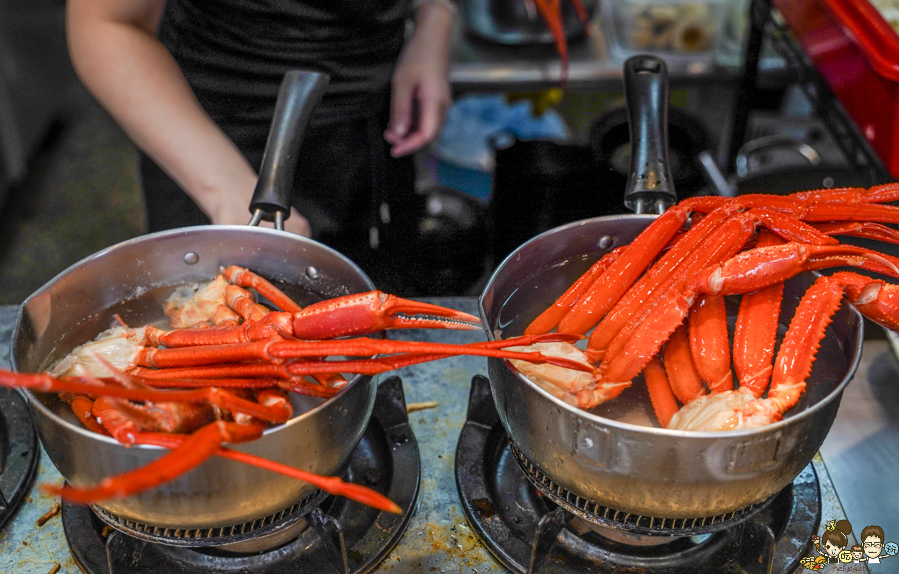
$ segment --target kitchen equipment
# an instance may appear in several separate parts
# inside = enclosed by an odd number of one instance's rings
[[[899,106],[899,36],[874,6],[866,0],[774,0],[770,3],[779,11],[819,73],[855,123],[859,131],[875,151],[893,176],[899,176],[899,131],[897,125]]]
[[[736,172],[728,178],[709,151],[704,150],[698,154],[698,161],[709,184],[708,192],[727,197],[751,193],[788,194],[803,190],[848,187],[869,187],[876,184],[869,173],[846,166],[821,163],[821,158],[814,146],[789,136],[769,135],[746,142],[738,151],[736,159]],[[797,158],[803,158],[803,164],[785,164],[776,161],[771,165],[758,165],[753,162],[753,158],[772,151],[780,152],[791,150]]]
[[[37,436],[32,425],[27,403],[23,395],[15,389],[2,388],[0,392],[0,528],[14,514],[25,497],[34,477],[39,457],[39,448]]]
[[[709,147],[709,137],[701,121],[691,113],[678,108],[670,108],[668,112],[668,134],[669,168],[672,175],[674,185],[680,197],[688,197],[696,194],[704,188],[705,180],[698,158],[700,153]],[[598,119],[591,127],[589,145],[600,170],[607,175],[604,184],[608,184],[611,189],[622,189],[626,183],[630,168],[630,130],[626,108],[620,107],[607,112]],[[621,206],[617,198],[608,198],[620,210]],[[592,216],[624,212],[616,211],[613,212],[594,212]]]
[[[617,58],[622,60],[636,54],[649,53],[663,57],[672,65],[690,64],[694,65],[711,64],[715,57],[717,44],[727,15],[728,2],[721,0],[609,0],[603,3],[603,28],[609,40],[610,52]]]
[[[824,440],[836,414],[843,388],[851,379],[861,354],[862,330],[860,315],[847,305],[834,317],[803,396],[782,422],[749,431],[702,433],[653,428],[647,402],[628,392],[590,411],[579,410],[549,394],[503,361],[488,361],[492,392],[502,422],[515,448],[542,474],[583,502],[653,519],[713,517],[761,503],[783,489],[808,464]],[[628,243],[654,219],[646,214],[593,218],[565,225],[535,237],[510,254],[492,276],[478,301],[488,338],[515,336],[606,251]],[[663,154],[648,155],[636,151],[625,199],[639,213],[649,206],[665,205],[670,188],[665,177],[648,178],[640,171],[652,157],[654,171],[665,172]],[[647,137],[657,150],[665,150],[663,128],[658,123],[665,115],[634,106],[635,142],[642,146]],[[782,321],[791,316],[799,297],[815,277],[801,275],[787,283]],[[635,100],[627,78],[651,79],[657,91],[665,74],[635,73],[630,59],[625,67],[626,93],[629,103]],[[649,180],[663,182],[659,191],[639,188]],[[656,106],[667,101],[656,97]],[[629,391],[643,386],[638,382]]]
[[[369,279],[354,263],[330,248],[311,240],[281,231],[250,226],[219,226],[211,225],[165,231],[126,241],[97,253],[68,268],[27,299],[20,308],[14,329],[13,366],[20,371],[39,372],[79,344],[91,339],[121,318],[131,326],[163,321],[161,302],[178,286],[211,279],[223,265],[247,266],[278,285],[300,304],[375,288]],[[106,500],[95,504],[105,512],[154,528],[200,528],[240,524],[274,514],[315,493],[314,487],[258,468],[214,458],[184,476],[151,491],[118,500]],[[268,429],[260,439],[233,448],[319,474],[339,475],[369,422],[377,386],[374,378],[357,376],[338,395],[327,401],[293,395],[295,417],[283,425]],[[101,478],[138,468],[158,458],[165,450],[150,446],[125,447],[110,438],[88,432],[74,418],[67,405],[53,395],[26,393],[43,446],[64,478],[76,486],[96,484]],[[253,222],[270,218],[279,226],[290,209],[288,197],[302,132],[327,83],[327,77],[319,73],[288,72],[281,89],[257,188],[252,202]]]
[[[553,45],[555,41],[551,32],[541,17],[533,0],[465,0],[459,3],[462,21],[467,32],[480,39],[504,45],[516,46],[525,45]],[[583,36],[585,31],[571,0],[561,0],[561,7],[563,27],[568,40],[575,40]],[[597,0],[580,0],[588,12],[592,14],[597,4]]]
[[[700,574],[706,572],[745,574],[751,572],[782,574],[794,572],[800,558],[806,553],[820,524],[827,524],[827,472],[820,463],[809,464],[792,483],[767,504],[745,512],[738,512],[711,523],[701,519],[647,520],[601,507],[565,491],[520,457],[500,421],[486,376],[473,376],[467,414],[456,452],[456,480],[463,510],[479,537],[504,566],[517,574],[550,571],[560,574],[579,573]]]
[[[338,497],[319,497],[311,509],[284,514],[271,521],[256,521],[240,529],[181,530],[163,533],[140,530],[124,520],[109,534],[103,533],[106,524],[92,508],[63,501],[62,522],[72,555],[84,574],[153,574],[176,571],[180,574],[197,574],[251,571],[260,574],[315,572],[341,572],[345,574],[362,574],[373,569],[400,540],[414,511],[419,489],[420,461],[417,442],[408,423],[402,381],[396,376],[385,379],[379,386],[370,422],[347,464],[344,480],[361,483],[383,492],[404,511],[398,515],[381,511]],[[216,545],[216,551],[191,547],[190,540],[194,537],[211,538],[228,545]]]

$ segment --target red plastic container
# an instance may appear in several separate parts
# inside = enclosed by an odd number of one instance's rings
[[[874,7],[866,0],[773,0],[772,5],[778,9],[823,78],[840,101],[860,131],[894,177],[899,177],[899,36]]]

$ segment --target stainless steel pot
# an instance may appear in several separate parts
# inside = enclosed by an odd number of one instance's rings
[[[35,373],[113,324],[116,313],[129,325],[153,324],[164,320],[161,303],[179,285],[211,279],[221,267],[234,264],[247,267],[278,284],[301,304],[375,288],[369,278],[348,258],[315,241],[281,231],[250,226],[207,226],[169,230],[114,245],[73,265],[28,298],[20,308],[13,336],[13,368]],[[198,468],[154,490],[121,499],[101,501],[98,506],[123,518],[154,526],[177,528],[202,528],[240,524],[284,509],[316,491],[310,485],[250,466],[214,457]],[[376,378],[357,375],[339,394],[327,401],[299,396],[292,397],[297,415],[285,424],[268,429],[262,438],[233,448],[319,474],[340,474],[370,421],[377,388]],[[55,395],[26,393],[44,448],[65,479],[76,486],[94,485],[105,477],[138,468],[160,457],[166,450],[149,446],[124,447],[110,438],[87,432]],[[301,134],[328,80],[318,74],[289,74],[283,84],[254,202],[255,219],[269,218],[279,222],[290,209],[289,192]]]
[[[503,425],[518,450],[557,484],[584,499],[627,513],[664,518],[694,518],[720,515],[764,501],[786,487],[812,459],[822,443],[836,415],[842,391],[852,377],[860,358],[863,334],[861,317],[852,307],[843,306],[828,329],[804,395],[783,421],[760,429],[732,432],[685,432],[656,428],[644,384],[639,381],[617,398],[590,411],[580,410],[550,395],[503,360],[489,359],[491,390]],[[632,241],[655,217],[647,215],[621,215],[584,220],[553,229],[531,239],[508,256],[491,277],[478,302],[488,339],[514,337],[605,252]],[[816,277],[809,273],[787,283],[781,323],[787,325],[800,296]],[[630,119],[644,121],[650,114],[637,114]],[[634,182],[646,179],[634,176],[628,190],[634,192]]]

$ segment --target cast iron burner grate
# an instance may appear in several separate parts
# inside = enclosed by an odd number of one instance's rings
[[[300,519],[322,503],[327,494],[318,490],[290,507],[259,519],[240,524],[211,528],[180,529],[154,526],[123,518],[107,511],[97,506],[91,505],[91,509],[102,521],[129,536],[150,542],[186,547],[219,546],[247,541],[253,538],[268,535],[285,528]]]
[[[13,515],[23,500],[34,477],[39,457],[38,438],[32,424],[26,400],[18,390],[0,387],[0,528]]]
[[[569,513],[600,526],[633,534],[665,536],[689,536],[708,533],[729,528],[746,519],[769,504],[773,499],[728,513],[714,516],[674,519],[640,515],[617,510],[579,496],[559,485],[541,471],[531,462],[510,442],[511,453],[515,458],[528,480],[554,503]]]
[[[565,574],[628,572],[633,573],[676,574],[714,572],[726,574],[783,574],[795,571],[820,523],[821,499],[817,474],[810,464],[789,486],[770,500],[746,510],[702,522],[670,523],[657,518],[638,517],[599,506],[592,502],[570,498],[573,494],[550,488],[540,488],[526,474],[498,418],[487,379],[479,375],[473,378],[467,418],[456,452],[456,480],[464,512],[482,541],[505,566],[516,573],[549,572]]]
[[[156,574],[160,572],[242,574],[253,571],[262,574],[340,573],[347,574],[366,574],[382,561],[403,535],[417,503],[420,477],[420,460],[417,442],[408,421],[402,383],[398,377],[390,377],[380,383],[371,421],[351,458],[344,480],[365,485],[385,494],[402,508],[402,515],[386,513],[338,497],[311,495],[319,505],[312,508],[304,501],[298,502],[296,510],[286,509],[283,516],[263,518],[245,533],[212,529],[208,532],[186,531],[177,534],[154,531],[152,527],[127,533],[121,531],[122,521],[107,525],[89,506],[63,503],[62,518],[69,547],[79,566],[88,574]],[[296,527],[296,534],[284,542],[267,550],[234,552],[235,548],[250,547],[259,536],[277,537],[279,531],[287,532],[288,527]],[[198,547],[183,534],[219,536],[220,546],[209,546],[204,539]],[[156,538],[162,533],[174,539],[162,544]]]

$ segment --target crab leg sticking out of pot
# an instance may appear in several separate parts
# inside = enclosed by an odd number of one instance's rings
[[[331,477],[321,477],[230,449],[223,445],[258,439],[269,425],[286,423],[293,415],[288,391],[326,398],[336,395],[346,383],[343,373],[374,374],[425,361],[464,354],[550,363],[566,369],[595,370],[592,366],[532,350],[517,353],[503,347],[577,341],[579,336],[556,334],[526,336],[507,341],[456,345],[398,341],[360,337],[338,338],[401,328],[477,329],[480,321],[467,313],[376,292],[340,297],[301,308],[267,281],[244,269],[230,267],[213,281],[191,292],[189,298],[180,293],[166,303],[166,311],[176,324],[192,323],[195,327],[166,332],[156,328],[114,328],[68,355],[51,374],[26,375],[0,370],[0,385],[59,393],[89,430],[111,436],[124,445],[147,444],[173,449],[147,467],[103,480],[100,485],[84,488],[49,488],[70,500],[86,502],[131,495],[161,485],[198,466],[212,455],[230,458],[304,480],[330,492],[394,513],[400,509],[378,492]],[[255,290],[267,299],[294,311],[271,311],[255,302],[254,296],[232,281]],[[222,315],[242,323],[229,327],[212,327]]]
[[[856,267],[891,277],[899,277],[897,259],[867,249],[841,244],[829,234],[851,233],[893,242],[891,234],[864,220],[872,217],[881,223],[899,224],[899,208],[866,202],[899,199],[899,184],[863,190],[824,190],[785,197],[698,198],[681,202],[647,227],[632,243],[605,256],[524,331],[530,334],[546,332],[557,326],[559,332],[584,333],[593,329],[586,351],[570,350],[571,343],[553,343],[559,356],[575,354],[584,365],[597,364],[597,374],[560,374],[555,366],[537,365],[518,367],[552,393],[584,409],[617,397],[645,368],[653,368],[652,379],[658,381],[657,359],[663,362],[670,386],[652,384],[654,403],[671,405],[672,399],[687,405],[672,419],[670,409],[658,416],[663,425],[682,430],[722,430],[753,427],[778,421],[797,402],[830,319],[844,296],[864,315],[891,330],[899,327],[899,305],[893,284],[846,271],[818,280],[801,302],[772,366],[783,281],[799,273],[834,267]],[[742,295],[733,359],[740,388],[734,389],[723,296]],[[703,216],[679,236],[677,221],[688,221],[694,213]]]

